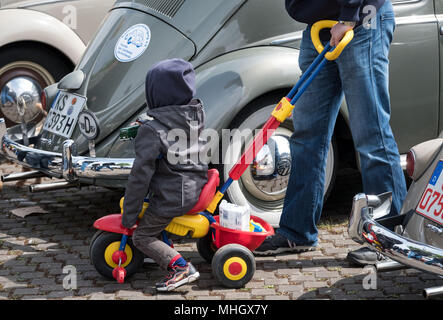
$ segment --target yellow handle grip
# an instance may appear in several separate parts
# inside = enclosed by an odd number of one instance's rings
[[[320,54],[324,50],[324,46],[322,44],[320,40],[320,32],[322,29],[331,28],[339,22],[331,20],[322,20],[317,22],[312,26],[311,31],[311,38],[315,48]],[[324,57],[328,60],[334,60],[338,58],[344,49],[350,42],[354,38],[354,34],[353,30],[348,30],[340,42],[333,51],[327,53]]]

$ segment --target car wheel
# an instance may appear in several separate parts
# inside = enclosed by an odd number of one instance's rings
[[[271,148],[265,146],[258,154],[253,165],[248,168],[238,181],[234,181],[225,194],[230,201],[239,205],[250,205],[252,214],[258,216],[274,226],[278,226],[280,218],[289,177],[291,161],[290,154],[289,139],[293,132],[292,120],[288,119],[278,127],[268,142]],[[265,97],[249,105],[237,118],[231,125],[231,129],[238,129],[241,133],[245,129],[259,130],[268,119],[275,106],[282,97],[273,95]],[[331,142],[327,160],[324,195],[325,199],[329,196],[334,184],[338,161],[337,149],[334,137]],[[228,179],[230,170],[244,150],[244,143],[235,143],[231,143],[227,152],[223,151],[222,163],[218,167],[224,182]],[[259,173],[254,164],[262,161],[266,162],[266,157],[274,165],[264,166]]]
[[[37,122],[41,120],[43,116],[41,110],[36,104],[41,102],[41,93],[44,88],[58,81],[66,74],[72,71],[72,65],[48,48],[28,45],[9,47],[0,51],[0,117],[5,117],[7,127],[23,122]]]

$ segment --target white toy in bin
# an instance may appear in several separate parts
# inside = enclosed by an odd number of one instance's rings
[[[249,206],[240,206],[230,203],[223,199],[219,206],[220,220],[220,225],[223,227],[236,230],[249,231],[250,225],[250,212],[251,210]]]

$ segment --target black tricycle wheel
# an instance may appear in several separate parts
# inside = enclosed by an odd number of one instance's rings
[[[213,259],[214,255],[217,250],[217,248],[214,243],[212,237],[212,232],[216,232],[214,230],[210,228],[207,234],[203,237],[198,239],[196,245],[197,245],[197,249],[201,257],[205,259],[208,263],[211,263]]]
[[[241,288],[251,280],[255,272],[256,268],[255,257],[249,249],[239,244],[229,244],[220,248],[214,255],[212,262],[212,270],[214,275],[220,283],[229,288]]]
[[[90,246],[90,258],[91,262],[99,273],[106,278],[113,279],[112,272],[116,266],[119,266],[112,261],[112,254],[119,249],[122,236],[121,234],[112,233],[99,230],[92,238]],[[127,255],[127,261],[122,265],[126,270],[126,278],[136,273],[143,263],[144,258],[144,254],[133,245],[131,238],[128,238],[127,244],[125,248],[125,251]]]

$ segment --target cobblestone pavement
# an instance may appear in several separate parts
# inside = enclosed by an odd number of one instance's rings
[[[190,259],[202,275],[198,281],[180,288],[175,293],[159,294],[154,291],[154,283],[166,274],[155,265],[145,263],[142,269],[122,285],[104,278],[96,272],[89,259],[89,242],[96,230],[91,226],[96,218],[119,211],[118,203],[122,192],[93,187],[32,194],[27,191],[27,187],[33,180],[20,187],[13,183],[5,183],[1,192],[0,207],[0,299],[85,299],[89,300],[104,299],[190,300],[205,299],[224,300],[243,299],[278,300],[313,299],[422,299],[421,292],[423,288],[443,285],[443,280],[436,276],[409,269],[378,273],[376,280],[377,289],[364,290],[363,282],[369,271],[350,265],[345,259],[347,252],[360,247],[348,238],[346,228],[352,197],[361,190],[359,173],[351,170],[342,171],[337,177],[335,190],[326,204],[320,225],[319,248],[313,252],[256,258],[257,269],[253,278],[243,289],[227,289],[218,284],[211,272],[211,266],[200,257],[192,240],[182,240],[174,245],[186,258]],[[63,281],[68,274],[62,270],[67,266],[75,266],[77,273],[77,290],[64,290]],[[35,213],[22,218],[12,213],[12,209],[27,208]],[[17,171],[17,167],[3,163],[0,167],[1,175]],[[44,178],[43,183],[51,181]]]

